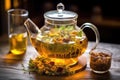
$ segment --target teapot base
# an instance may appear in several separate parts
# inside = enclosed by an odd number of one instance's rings
[[[83,55],[81,55],[78,59],[78,61],[74,64],[70,65],[66,65],[62,64],[63,65],[59,64],[54,64],[56,63],[52,60],[48,58],[40,57],[38,57],[34,60],[30,60],[29,64],[29,68],[33,70],[35,67],[36,69],[36,70],[32,72],[37,72],[38,74],[47,75],[69,75],[74,74],[80,71],[82,71],[86,68],[87,62],[87,60],[85,56]],[[30,65],[31,64],[33,65]]]
[[[87,65],[87,60],[85,56],[83,55],[81,55],[78,59],[78,60],[77,64],[71,67],[70,69],[70,73],[75,73],[85,70]]]

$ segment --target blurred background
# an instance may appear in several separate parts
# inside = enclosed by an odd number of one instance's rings
[[[120,6],[118,0],[0,0],[0,41],[2,38],[2,40],[6,39],[8,33],[7,24],[7,10],[9,9],[16,8],[20,8],[25,9],[29,11],[29,16],[39,27],[39,28],[43,26],[44,24],[44,19],[43,15],[46,11],[55,10],[56,10],[56,5],[61,2],[65,5],[65,10],[68,10],[73,11],[77,13],[79,17],[78,18],[78,26],[80,26],[84,23],[86,22],[90,22],[97,26],[98,30],[99,30],[101,39],[100,42],[104,42],[111,43],[120,44],[120,35],[119,37],[120,31],[120,12],[119,10]],[[95,41],[95,36],[92,30],[88,29],[85,29],[85,32],[90,42],[91,41]]]

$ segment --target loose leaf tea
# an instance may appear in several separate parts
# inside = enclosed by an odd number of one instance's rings
[[[106,71],[110,68],[111,62],[111,55],[101,52],[99,53],[95,53],[93,52],[89,55],[91,55],[90,60],[90,65],[91,69],[92,69],[96,71]]]

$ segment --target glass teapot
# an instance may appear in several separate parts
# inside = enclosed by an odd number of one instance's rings
[[[69,11],[64,10],[64,5],[61,3],[60,2],[57,6],[57,10],[49,11],[44,14],[45,22],[44,26],[39,29],[30,19],[27,19],[24,24],[25,24],[25,26],[29,35],[30,40],[32,44],[40,55],[40,56],[51,59],[51,60],[55,62],[56,65],[60,65],[74,66],[78,61],[78,57],[79,57],[84,53],[87,48],[88,42],[88,40],[84,32],[83,33],[83,29],[87,27],[92,29],[95,33],[96,37],[96,43],[93,47],[93,48],[97,48],[96,47],[99,42],[99,33],[97,29],[94,24],[89,23],[85,23],[80,27],[77,26],[77,19],[78,15],[75,12]]]

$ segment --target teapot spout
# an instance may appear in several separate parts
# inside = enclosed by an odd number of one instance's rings
[[[24,24],[29,36],[33,34],[36,34],[41,33],[41,32],[37,25],[29,18],[24,22]]]

